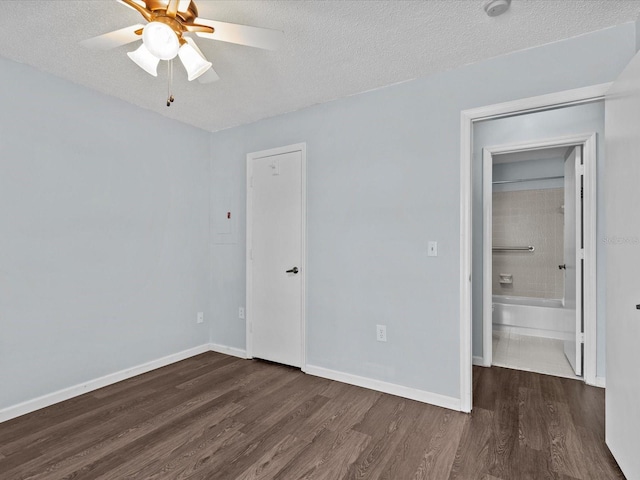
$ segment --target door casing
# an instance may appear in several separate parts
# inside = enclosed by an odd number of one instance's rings
[[[596,133],[592,132],[583,134],[562,136],[532,141],[484,147],[483,152],[483,318],[483,356],[481,365],[488,367],[492,365],[492,216],[492,177],[493,155],[537,150],[548,148],[582,146],[584,173],[583,224],[584,238],[584,269],[582,273],[584,280],[584,318],[584,377],[585,383],[596,385],[596,311],[597,306],[596,289],[596,251],[597,243],[596,220],[596,158],[597,154]]]
[[[461,111],[460,124],[461,139],[460,144],[460,272],[459,280],[460,290],[459,306],[460,374],[460,411],[470,412],[472,408],[472,308],[471,300],[472,232],[472,144],[473,122],[547,109],[559,106],[565,106],[603,99],[611,83],[597,85],[528,98]]]
[[[253,300],[253,282],[252,253],[253,233],[252,229],[253,221],[253,197],[251,193],[251,185],[253,173],[253,160],[261,158],[296,152],[300,152],[301,158],[301,240],[301,254],[299,270],[301,285],[300,337],[301,357],[301,370],[306,372],[306,275],[307,271],[306,246],[306,142],[250,153],[246,156],[246,242],[246,307],[245,311],[246,327],[246,358],[253,358],[253,343],[252,326],[253,314],[252,310]]]

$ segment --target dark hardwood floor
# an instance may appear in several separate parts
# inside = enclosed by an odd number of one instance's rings
[[[392,480],[443,479],[564,479],[605,479],[624,478],[604,443],[604,391],[577,381],[500,368],[474,368],[474,411],[469,415],[307,375],[287,367],[256,361],[248,361],[209,352],[0,424],[0,479],[243,479],[388,479]]]

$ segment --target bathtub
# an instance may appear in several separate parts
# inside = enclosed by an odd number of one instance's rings
[[[562,299],[551,299],[494,295],[493,299],[492,318],[493,328],[497,330],[509,331],[518,334],[568,340],[574,336],[570,332],[574,329],[575,317],[572,313],[564,309]]]

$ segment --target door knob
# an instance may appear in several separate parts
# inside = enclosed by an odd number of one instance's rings
[[[300,271],[299,270],[297,267],[293,267],[292,269],[286,271],[286,273],[291,273],[296,274]]]
[[[566,264],[561,264],[563,265],[559,265],[558,267],[560,270],[565,269],[566,271]]]

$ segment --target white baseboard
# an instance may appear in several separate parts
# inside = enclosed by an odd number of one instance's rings
[[[110,374],[27,401],[5,408],[0,410],[0,423],[35,411],[98,389],[206,352],[211,351],[246,359],[246,350],[211,343],[199,346]],[[410,399],[458,411],[462,410],[460,399],[400,385],[332,370],[316,366],[306,365],[304,369],[305,373]]]
[[[218,344],[212,343],[209,346],[210,350],[216,352],[245,359],[247,359],[246,350],[222,345]]]
[[[81,395],[130,378],[171,364],[211,350],[209,343],[170,355],[136,366],[129,368],[110,374],[30,400],[11,406],[5,408],[0,410],[0,423]]]
[[[593,385],[601,388],[605,388],[606,384],[605,377],[600,377],[596,376],[595,378],[595,382]]]
[[[324,368],[307,364],[304,371],[308,374],[374,390],[442,407],[458,411],[461,411],[461,403],[460,399],[413,388],[364,377]]]

